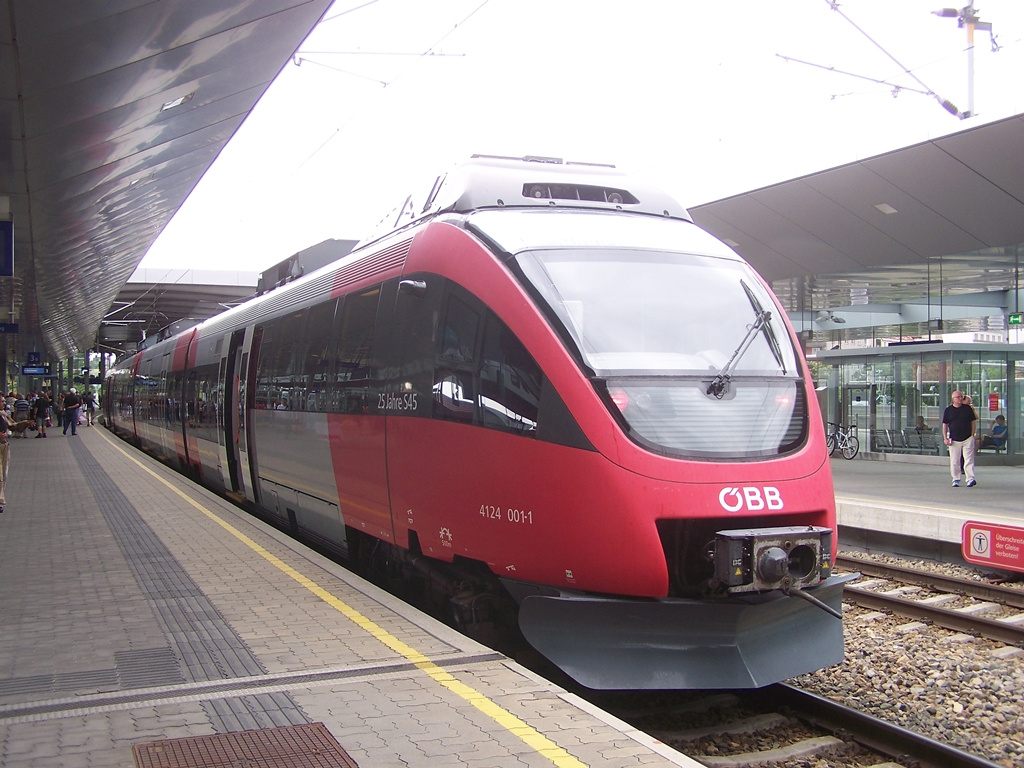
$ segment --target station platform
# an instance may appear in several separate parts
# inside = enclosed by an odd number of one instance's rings
[[[692,761],[495,652],[434,621],[126,445],[101,427],[81,427],[75,438],[51,428],[48,439],[14,439],[5,513],[0,516],[0,765],[10,768],[273,766],[360,766],[364,768],[576,766],[700,766]]]
[[[952,487],[948,457],[930,457],[862,455],[847,461],[837,453],[830,459],[836,497],[840,547],[851,543],[868,548],[874,544],[891,551],[894,541],[901,540],[906,546],[906,554],[951,560],[960,552],[964,525],[968,521],[1018,528],[1024,526],[1024,466],[980,463],[976,468],[976,486],[967,488],[962,477],[960,487]]]

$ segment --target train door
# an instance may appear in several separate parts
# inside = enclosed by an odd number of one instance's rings
[[[381,408],[386,413],[388,473],[397,543],[410,546],[415,536],[419,541],[440,529],[426,526],[431,520],[412,501],[422,498],[422,490],[431,482],[418,472],[426,464],[425,457],[444,450],[445,446],[429,444],[434,431],[431,426],[434,355],[446,280],[440,276],[415,274],[400,280],[394,303],[395,309],[387,369],[389,373]]]
[[[158,418],[150,422],[154,427],[154,439],[162,459],[169,461],[175,454],[173,430],[174,426],[172,419],[173,394],[170,388],[173,383],[170,379],[172,372],[172,357],[170,352],[164,352],[157,362],[157,382],[155,404]]]
[[[194,366],[195,352],[194,342],[195,329],[189,333],[182,335],[175,344],[171,361],[171,367],[167,375],[167,389],[168,411],[167,416],[168,432],[167,436],[172,454],[177,458],[179,470],[189,473],[192,462],[195,458],[195,450],[194,437],[190,446],[186,428],[188,419],[188,396],[186,390],[187,377]],[[189,451],[192,447],[191,456]]]
[[[233,331],[223,363],[225,385],[223,429],[228,477],[228,491],[243,496],[251,501],[256,501],[251,481],[251,472],[248,448],[247,419],[248,398],[247,393],[247,382],[249,374],[249,358],[252,341],[252,327]]]
[[[390,315],[393,311],[396,280],[380,286],[348,294],[340,306],[340,334],[338,338],[333,412],[328,419],[331,458],[336,480],[341,514],[346,525],[387,541],[394,541],[386,461],[386,419],[388,395],[384,390],[385,363],[383,355],[390,337]]]
[[[248,467],[249,490],[248,498],[262,507],[261,488],[258,477],[258,463],[256,442],[253,436],[254,424],[251,414],[255,407],[256,395],[256,375],[263,331],[261,326],[248,334],[251,340],[249,346],[248,361],[243,354],[242,367],[244,374],[240,395],[241,401],[244,405],[242,411],[244,415],[243,431],[245,438],[242,444],[245,448],[244,460]]]

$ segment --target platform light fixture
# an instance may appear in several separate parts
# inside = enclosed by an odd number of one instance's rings
[[[159,110],[162,112],[175,108],[188,102],[195,96],[195,90],[185,95],[164,103]]]
[[[819,310],[815,318],[815,322],[822,323],[831,322],[835,324],[845,324],[846,322],[845,318],[835,315],[833,311],[829,310]]]

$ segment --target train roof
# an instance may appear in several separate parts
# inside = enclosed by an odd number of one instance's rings
[[[459,164],[452,171],[438,178],[425,203],[421,214],[428,216],[443,212],[467,212],[489,208],[524,207],[558,207],[591,208],[626,211],[691,220],[685,208],[665,193],[637,177],[628,175],[609,165],[563,161],[559,158],[531,156],[516,158],[487,155],[473,155],[469,160]]]
[[[555,157],[525,156],[520,158],[477,154],[436,178],[424,197],[411,194],[358,243],[355,250],[381,239],[391,233],[443,213],[467,213],[488,209],[523,208],[567,208],[629,212],[692,221],[687,209],[660,189],[639,177],[626,174],[613,165],[567,161]]]
[[[664,192],[639,178],[625,173],[611,165],[565,161],[559,158],[532,156],[517,158],[488,155],[474,155],[436,179],[418,214],[411,195],[389,225],[387,220],[369,237],[357,244],[346,258],[359,258],[366,246],[385,240],[408,227],[446,213],[470,213],[497,209],[512,210],[563,209],[636,213],[693,223],[686,209]],[[198,324],[201,331],[207,331],[251,310],[257,302],[285,300],[273,290]],[[316,280],[337,267],[337,261],[300,278],[304,284]],[[490,236],[499,238],[508,247],[512,238],[507,227],[498,229],[493,224],[487,228]],[[193,329],[178,327],[160,335],[153,340],[158,343]],[[140,346],[139,354],[154,343]]]

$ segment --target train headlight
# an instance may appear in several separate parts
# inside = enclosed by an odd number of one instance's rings
[[[629,397],[626,391],[620,388],[614,388],[609,391],[609,396],[620,412],[624,412],[629,404]]]
[[[770,590],[783,588],[812,586],[831,576],[831,555],[832,529],[813,526],[726,530],[716,532],[714,551],[715,579],[732,593]]]

